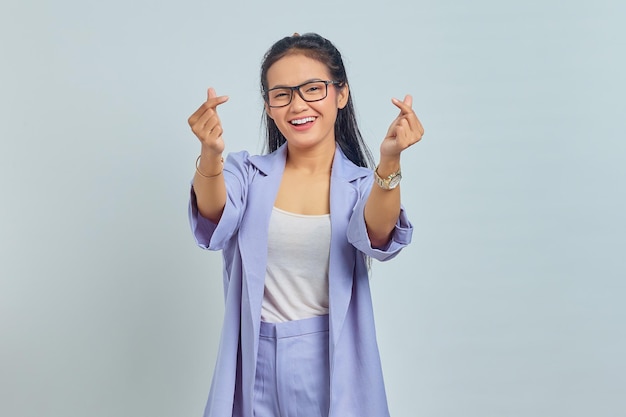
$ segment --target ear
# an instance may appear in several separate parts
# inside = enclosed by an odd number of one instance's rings
[[[337,105],[339,109],[342,109],[347,105],[349,97],[349,87],[347,83],[346,82],[342,88],[338,90],[337,99]]]
[[[265,110],[265,112],[269,118],[270,117],[272,120],[274,119],[271,113],[271,109],[268,105],[267,103],[264,104]]]

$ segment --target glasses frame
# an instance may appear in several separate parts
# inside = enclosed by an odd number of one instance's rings
[[[275,87],[266,91],[264,95],[265,100],[269,108],[281,108],[290,105],[293,100],[294,95],[294,91],[297,91],[299,96],[306,102],[315,102],[323,100],[328,96],[328,85],[340,85],[343,83],[338,81],[326,80],[311,80],[296,86],[283,86]],[[300,89],[302,87],[306,85],[312,83],[321,83],[325,84],[326,89],[323,97],[314,100],[306,99]],[[269,96],[270,92],[274,91],[279,89],[290,90],[290,97],[288,102],[282,105],[270,105]]]

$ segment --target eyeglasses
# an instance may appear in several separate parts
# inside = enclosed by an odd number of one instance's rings
[[[338,85],[342,83],[335,81],[321,81],[315,81],[307,82],[297,86],[289,87],[276,87],[269,90],[265,94],[265,99],[269,107],[274,108],[284,107],[290,104],[293,98],[293,92],[297,91],[300,97],[307,102],[313,102],[322,100],[326,98],[328,93],[328,85]]]

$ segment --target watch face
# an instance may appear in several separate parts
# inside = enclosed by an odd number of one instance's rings
[[[390,179],[389,184],[389,188],[392,189],[398,186],[402,178],[401,174],[398,173],[397,175],[393,176],[394,177]]]
[[[400,170],[390,175],[384,179],[380,177],[377,171],[378,167],[374,171],[374,177],[377,184],[382,188],[388,190],[392,189],[397,187],[402,177]]]

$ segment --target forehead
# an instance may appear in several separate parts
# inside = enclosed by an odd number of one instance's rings
[[[268,88],[272,88],[276,86],[291,86],[298,85],[309,80],[316,79],[328,80],[330,76],[328,69],[326,65],[317,60],[313,59],[301,54],[290,54],[273,63],[267,71],[267,80]]]

